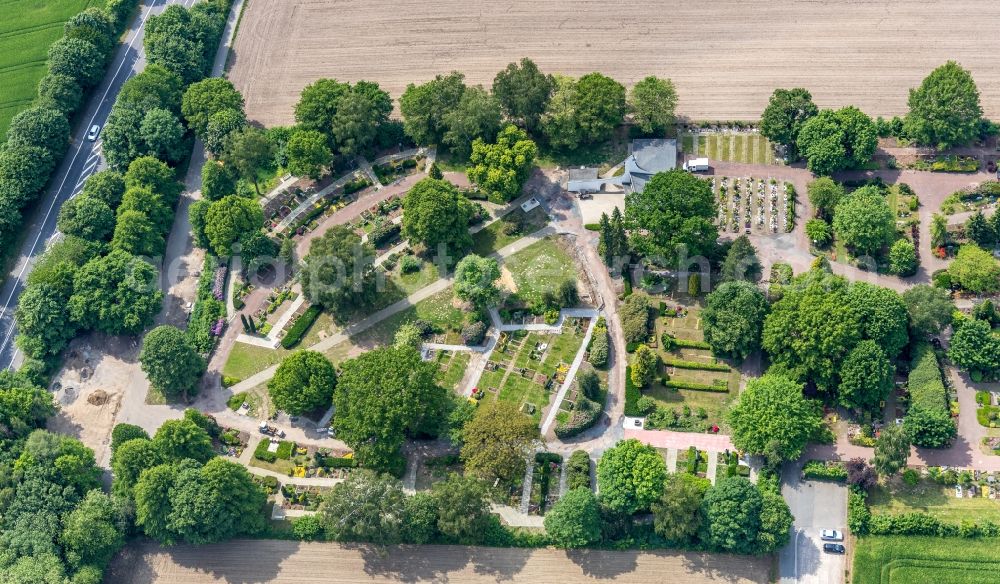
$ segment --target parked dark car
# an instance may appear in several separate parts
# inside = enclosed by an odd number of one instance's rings
[[[824,552],[838,554],[844,554],[846,551],[845,546],[841,544],[829,543],[825,543],[823,547]]]

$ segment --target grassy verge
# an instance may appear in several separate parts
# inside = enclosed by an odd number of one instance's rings
[[[516,209],[472,235],[473,242],[472,253],[482,256],[487,256],[523,237],[540,229],[548,223],[548,218],[542,207],[537,207],[526,214],[520,208]]]

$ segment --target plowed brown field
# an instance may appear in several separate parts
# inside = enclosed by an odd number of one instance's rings
[[[651,553],[591,551],[571,551],[483,548],[456,546],[391,546],[381,551],[376,547],[266,540],[245,540],[205,546],[176,546],[166,549],[153,544],[131,545],[114,561],[105,580],[105,584],[265,584],[316,584],[416,582],[570,584],[613,581],[617,584],[739,584],[768,582],[769,560],[760,558],[673,552]]]
[[[873,115],[905,114],[907,93],[935,66],[953,58],[972,71],[979,86],[987,115],[1000,118],[1000,3],[992,0],[711,0],[705,3],[688,0],[511,0],[492,2],[473,0],[249,0],[236,39],[230,77],[246,97],[249,117],[267,125],[290,123],[301,87],[320,77],[377,81],[396,98],[410,82],[420,82],[455,69],[465,73],[469,82],[490,85],[495,73],[511,61],[527,55],[547,72],[578,75],[597,70],[630,84],[649,74],[673,78],[680,96],[678,113],[693,119],[757,119],[774,87],[807,86],[821,107],[854,104]]]

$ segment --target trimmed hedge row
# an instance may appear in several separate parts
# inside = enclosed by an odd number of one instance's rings
[[[662,360],[665,365],[677,368],[685,369],[729,372],[731,368],[727,365],[719,363],[707,363],[692,361],[680,360],[666,358]]]
[[[569,421],[565,423],[557,424],[554,432],[558,438],[563,439],[572,437],[592,427],[599,418],[603,409],[600,404],[583,396],[581,392],[571,412],[571,416]]]
[[[305,312],[296,319],[281,340],[282,348],[289,349],[298,344],[322,311],[321,307],[317,305],[311,305]]]
[[[728,385],[705,384],[683,381],[667,380],[663,382],[663,386],[670,388],[691,390],[696,391],[700,391],[724,393],[728,393]]]
[[[706,349],[710,350],[711,346],[707,342],[690,340],[680,339],[675,338],[675,342],[677,347],[683,348]]]
[[[942,379],[941,371],[936,355],[928,343],[924,342],[916,345],[912,352],[913,356],[908,381],[911,403],[905,420],[915,446],[939,448],[948,445],[956,432],[955,426],[951,418],[947,392]]]
[[[816,460],[810,460],[805,463],[802,472],[803,478],[807,479],[830,480],[838,482],[846,482],[848,475],[845,465],[841,462]]]
[[[567,462],[567,490],[571,490],[577,488],[591,489],[590,466],[590,458],[588,452],[581,450],[577,450],[572,453]]]
[[[625,396],[624,415],[636,417],[644,415],[644,413],[638,406],[638,402],[641,397],[641,393],[631,379],[631,366],[626,366],[625,377]]]

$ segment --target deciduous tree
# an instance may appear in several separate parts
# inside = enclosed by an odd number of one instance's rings
[[[654,518],[654,528],[657,534],[671,542],[682,545],[693,542],[701,526],[700,508],[705,494],[712,484],[706,479],[685,473],[677,473],[668,475],[662,495],[651,505]]]
[[[292,135],[286,147],[286,154],[288,158],[288,170],[292,175],[303,176],[318,179],[324,169],[332,163],[333,154],[328,146],[327,136],[315,130],[297,130]]]
[[[910,90],[908,104],[910,108],[904,123],[904,133],[922,144],[932,145],[942,149],[965,144],[976,137],[983,112],[980,105],[979,92],[969,71],[953,61],[949,61],[933,71],[924,79],[919,88]]]
[[[881,249],[890,242],[895,230],[895,216],[879,189],[874,186],[866,186],[855,191],[843,199],[836,207],[833,226],[838,238],[857,255],[877,256]]]
[[[97,198],[85,195],[81,195],[71,199],[64,204],[60,210],[57,222],[57,227],[62,233],[93,241],[100,241],[105,239],[111,232],[114,227],[115,215],[105,202]]]
[[[303,292],[311,302],[321,304],[337,317],[344,317],[349,310],[369,304],[375,299],[374,250],[370,244],[362,243],[361,238],[348,228],[336,225],[311,243],[309,252],[303,260],[301,274]]]
[[[833,217],[834,211],[845,195],[844,188],[830,177],[820,177],[808,183],[807,188],[808,197],[817,215],[828,220]]]
[[[484,258],[471,253],[456,264],[454,280],[455,293],[457,297],[470,302],[481,308],[487,307],[499,301],[500,292],[495,283],[500,277],[500,271],[496,261],[491,258]]]
[[[257,201],[235,195],[231,195],[213,203],[206,211],[204,233],[211,245],[212,249],[218,256],[227,257],[233,253],[233,245],[246,238],[251,234],[260,230],[263,225],[263,210]]]
[[[145,336],[139,358],[143,370],[147,375],[152,386],[170,396],[185,395],[197,392],[197,383],[206,368],[205,360],[198,353],[184,332],[177,328],[169,325],[162,325],[155,328]]]
[[[626,513],[634,513],[641,510],[648,510],[653,503],[661,497],[667,475],[664,459],[656,450],[634,439],[628,439],[618,443],[604,452],[597,466],[597,478],[602,503],[614,510]]]
[[[990,253],[975,245],[963,245],[959,250],[955,260],[949,265],[948,270],[954,283],[971,292],[979,294],[997,292],[1000,288],[1000,266]]]
[[[641,193],[626,194],[624,217],[631,234],[631,247],[660,265],[674,266],[682,255],[679,249],[683,246],[686,250],[686,257],[710,255],[718,238],[718,230],[714,222],[717,214],[714,196],[708,183],[701,179],[681,170],[673,170],[654,175]]]
[[[534,166],[534,161],[537,154],[537,145],[527,137],[525,132],[509,124],[497,134],[496,143],[488,143],[479,138],[473,142],[469,168],[467,172],[470,179],[486,192],[492,202],[503,203],[518,197]]]
[[[502,115],[499,101],[481,86],[475,86],[466,88],[456,106],[442,116],[442,122],[446,130],[442,138],[443,143],[447,145],[452,153],[460,159],[466,159],[471,155],[473,142],[479,140],[488,143],[493,142],[501,127]]]
[[[903,425],[892,424],[882,429],[875,443],[874,457],[872,463],[879,475],[890,477],[906,466],[906,462],[910,452],[911,443]]]
[[[432,363],[422,361],[419,352],[412,348],[391,346],[372,350],[356,358],[344,361],[334,394],[335,415],[334,425],[339,437],[354,449],[357,460],[367,467],[384,470],[393,469],[402,462],[399,451],[407,432],[414,435],[434,427],[444,414],[446,393],[435,381],[436,366]]]
[[[68,309],[73,320],[85,328],[94,329],[111,334],[136,334],[151,323],[155,314],[159,312],[162,300],[162,294],[158,286],[155,268],[128,253],[116,250],[103,257],[94,258],[81,267],[74,279],[74,291],[68,302]]]
[[[911,329],[915,336],[920,335],[924,336],[937,334],[951,323],[955,307],[948,292],[939,288],[924,284],[919,284],[909,289],[902,294],[902,298],[907,307]]]
[[[403,117],[406,134],[418,144],[440,144],[446,130],[444,119],[445,115],[457,107],[466,89],[463,73],[453,72],[446,76],[438,75],[435,79],[420,85],[409,84],[399,100],[400,110]]]
[[[840,370],[840,383],[838,387],[839,398],[842,405],[870,412],[876,411],[880,403],[888,397],[893,385],[894,368],[890,363],[889,358],[881,347],[873,341],[865,339],[859,342],[847,356]]]
[[[623,85],[611,78],[596,72],[582,76],[576,83],[576,115],[581,137],[584,142],[595,142],[609,138],[612,131],[622,122],[626,109],[626,91]]]
[[[333,79],[321,78],[306,86],[301,92],[299,101],[295,107],[295,120],[301,128],[320,132],[326,135],[330,134],[333,120],[342,97],[350,91],[350,85]]]
[[[713,352],[742,360],[760,347],[763,324],[769,308],[767,301],[762,292],[754,285],[748,282],[735,281],[722,283],[708,296],[705,309],[702,314],[705,340],[712,346]]]
[[[520,63],[511,63],[495,76],[492,87],[493,93],[499,101],[506,115],[521,126],[530,131],[536,130],[555,89],[555,80],[551,75],[543,74],[530,58],[522,58]]]
[[[767,374],[761,377],[750,380],[733,407],[729,411],[727,418],[732,428],[733,444],[742,451],[752,454],[772,453],[784,460],[792,460],[798,458],[810,438],[816,434],[822,423],[821,413],[817,403],[804,397],[801,385],[781,375]]]
[[[272,378],[268,383],[268,392],[275,407],[293,415],[305,414],[330,405],[336,384],[336,374],[333,366],[323,354],[315,351],[298,351],[284,359]]]
[[[456,474],[450,474],[446,480],[434,484],[430,492],[437,509],[437,530],[448,539],[460,544],[473,545],[482,543],[486,536],[490,519],[489,503],[486,497],[486,486],[473,477],[466,477]]]
[[[772,142],[783,145],[789,148],[789,157],[793,160],[797,159],[796,144],[799,133],[804,123],[810,118],[818,113],[818,107],[813,103],[811,94],[808,90],[801,88],[775,89],[761,117],[761,133]]]
[[[677,102],[677,93],[671,79],[661,79],[654,76],[648,76],[635,84],[629,93],[627,104],[635,122],[643,133],[650,134],[663,132],[674,123],[675,118],[674,113]]]
[[[914,244],[909,240],[905,238],[900,238],[890,247],[889,256],[889,268],[892,273],[902,277],[908,277],[914,275],[918,269],[919,262]]]
[[[257,194],[261,195],[258,181],[258,171],[267,167],[273,163],[275,152],[273,145],[262,131],[255,128],[249,127],[230,135],[222,158],[227,164],[231,164],[243,178],[253,182]]]
[[[828,175],[838,170],[860,166],[868,162],[874,153],[877,146],[877,131],[871,118],[853,106],[835,110],[823,110],[803,123],[796,139],[796,144],[799,151],[807,160],[809,169],[818,174]]]
[[[577,488],[569,491],[545,514],[544,523],[546,532],[557,546],[565,548],[578,548],[596,543],[601,537],[601,520],[599,506],[595,497],[590,489],[582,488]]]
[[[540,128],[551,148],[565,151],[574,150],[581,142],[581,131],[577,114],[577,81],[572,78],[558,75],[554,77],[555,87],[553,94],[540,120]]]
[[[432,253],[444,252],[457,257],[462,255],[473,243],[468,231],[470,209],[464,197],[453,184],[445,180],[426,178],[416,183],[407,193],[404,199],[405,212],[403,216],[402,234],[415,243],[421,244]]]
[[[228,79],[220,77],[210,77],[191,84],[184,93],[181,105],[181,111],[188,125],[200,138],[204,139],[208,128],[210,118],[219,111],[230,110],[243,111],[244,101],[242,96]]]
[[[721,267],[721,275],[723,282],[738,281],[756,282],[760,280],[763,270],[754,247],[744,234],[735,239],[729,249]]]
[[[533,440],[538,437],[538,428],[531,418],[522,414],[516,405],[506,401],[498,401],[479,406],[473,419],[466,424],[463,431],[464,443],[461,450],[461,457],[465,465],[466,472],[481,479],[490,484],[499,479],[506,482],[522,478],[525,468],[525,457]]]
[[[406,524],[406,496],[399,481],[387,475],[380,475],[368,469],[360,469],[351,472],[347,479],[330,490],[321,504],[318,515],[326,532],[337,540],[370,542],[384,544],[397,543],[401,540]]]

